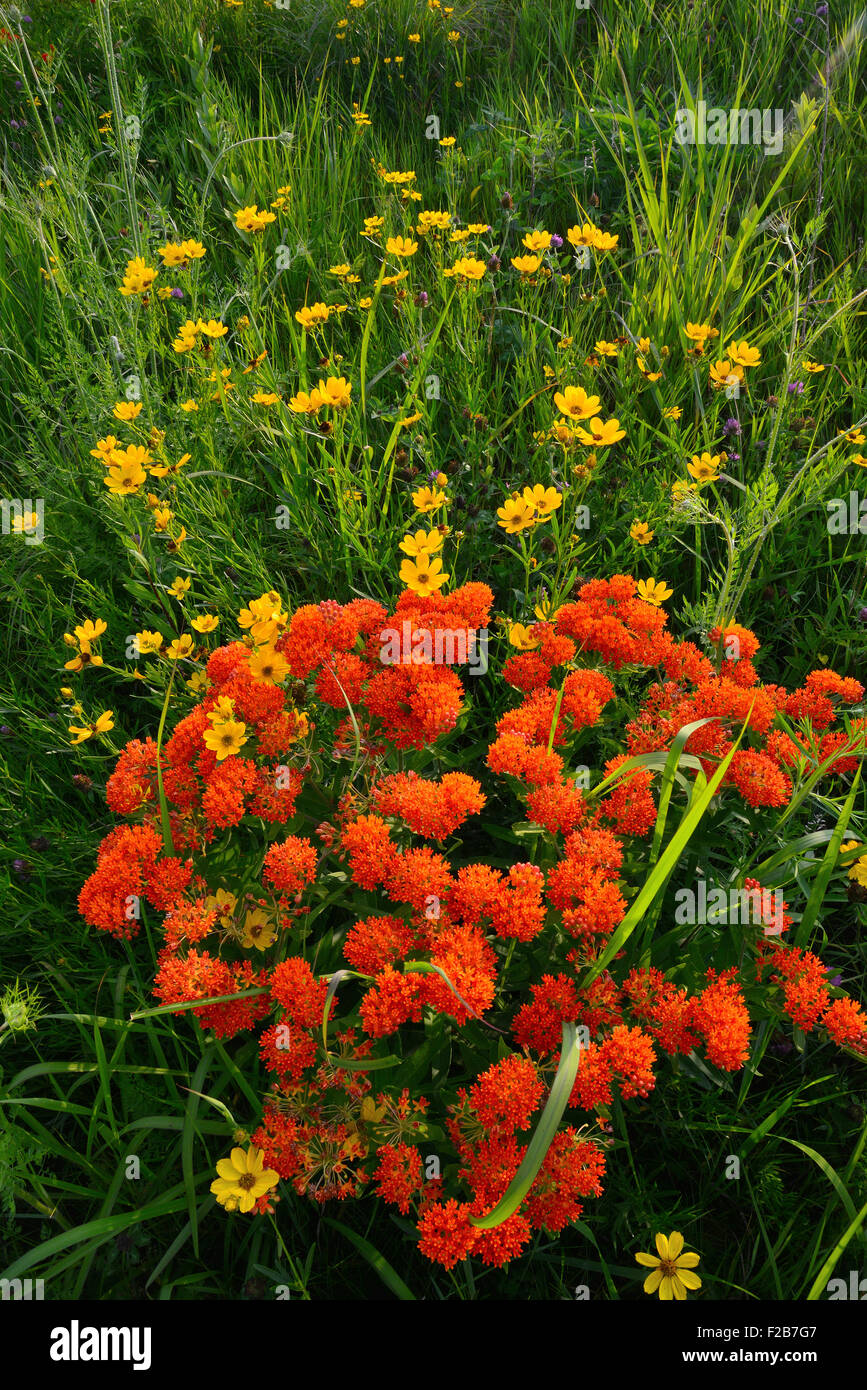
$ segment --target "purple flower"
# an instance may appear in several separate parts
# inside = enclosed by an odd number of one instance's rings
[[[414,303],[416,307],[423,308],[427,307],[429,300],[427,292],[421,291],[414,296]]]
[[[740,461],[741,457],[739,453],[734,452],[730,452],[727,456],[728,460],[733,461]]]
[[[862,607],[859,611],[858,617],[860,621],[867,623],[867,607]]]
[[[495,255],[492,255],[487,262],[487,269],[492,272],[498,271],[501,267],[501,261],[499,257]]]
[[[818,6],[815,12],[817,17],[824,17],[828,14],[829,8],[828,4],[824,3]]]
[[[741,427],[740,423],[737,419],[732,417],[726,420],[723,427],[724,433],[728,436],[741,434]]]
[[[180,300],[184,298],[184,293],[182,289],[175,287],[171,290],[171,298]]]
[[[559,250],[563,245],[563,238],[556,234],[552,234],[550,246],[552,250]]]
[[[842,975],[838,973],[832,976],[829,976],[828,983],[836,987],[842,985]]]
[[[793,22],[796,27],[802,27],[804,22],[802,18],[796,17]]]
[[[804,388],[804,382],[799,380],[789,384],[787,388],[788,394],[793,395],[799,395],[803,394]]]

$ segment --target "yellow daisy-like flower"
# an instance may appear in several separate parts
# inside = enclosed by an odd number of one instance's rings
[[[256,599],[250,601],[249,607],[242,608],[238,616],[239,627],[249,631],[257,646],[272,646],[288,622],[288,615],[282,606],[280,595],[275,591],[269,591]]]
[[[400,566],[399,577],[406,588],[422,597],[427,597],[443,587],[451,575],[442,571],[442,560],[423,551],[418,557],[405,559]]]
[[[246,740],[246,727],[244,723],[230,719],[211,728],[204,733],[204,742],[206,747],[215,753],[218,762],[238,753]]]
[[[534,608],[534,613],[539,622],[550,623],[554,623],[562,610],[561,606],[552,610],[551,600],[546,598],[542,600]]]
[[[514,257],[511,258],[511,263],[514,268],[520,272],[522,276],[529,276],[537,272],[541,264],[541,257],[532,253],[531,255]]]
[[[401,236],[389,237],[386,242],[386,252],[399,258],[407,258],[413,256],[419,248],[419,243],[409,238]]]
[[[166,654],[170,660],[176,661],[190,656],[193,650],[193,639],[189,634],[185,634],[181,637],[173,640],[167,649]]]
[[[295,312],[295,318],[305,330],[309,330],[327,322],[330,314],[330,309],[322,302],[317,302],[310,306],[306,306]]]
[[[699,482],[715,481],[718,475],[720,465],[727,461],[727,455],[723,452],[718,455],[711,455],[708,451],[699,455],[693,455],[687,468],[688,473]]]
[[[276,214],[265,211],[260,212],[255,204],[236,211],[235,215],[235,225],[240,230],[255,234],[262,231],[266,225],[276,220]]]
[[[720,389],[736,384],[741,385],[744,379],[743,368],[740,364],[731,362],[727,359],[721,359],[712,364],[709,371],[709,378],[711,386],[715,389]]]
[[[28,511],[19,516],[13,516],[11,523],[11,531],[15,534],[24,534],[32,532],[37,529],[39,522],[39,514],[34,511]]]
[[[265,1169],[263,1151],[251,1145],[246,1152],[239,1147],[233,1148],[229,1158],[218,1161],[217,1166],[218,1177],[212,1182],[210,1189],[219,1203],[228,1209],[239,1209],[243,1213],[251,1212],[257,1199],[279,1183],[279,1175],[274,1169]]]
[[[861,857],[849,868],[848,877],[862,887],[867,888],[867,855]]]
[[[155,631],[144,630],[135,634],[135,639],[138,651],[140,655],[144,655],[158,652],[162,645],[164,639],[160,633]]]
[[[637,543],[643,546],[649,544],[656,533],[648,527],[645,522],[634,520],[630,529],[630,537]]]
[[[275,924],[269,918],[267,913],[262,909],[247,911],[240,940],[240,944],[247,949],[254,948],[261,950],[267,949],[276,939],[277,933]]]
[[[227,929],[231,924],[233,914],[237,905],[237,897],[221,887],[215,894],[205,898],[204,906],[206,911],[218,909],[220,924]]]
[[[579,428],[576,432],[577,436],[581,443],[595,448],[611,445],[626,437],[626,431],[621,428],[616,417],[604,423],[599,417],[595,417],[590,420],[588,430]]]
[[[252,394],[251,399],[253,403],[266,406],[270,406],[279,402],[280,396],[275,393],[269,393],[258,391]]]
[[[719,331],[712,328],[709,324],[703,323],[693,323],[688,321],[684,330],[686,337],[703,348],[705,340],[719,336]]]
[[[673,590],[663,581],[657,581],[653,579],[639,581],[637,587],[638,598],[654,606],[658,606],[673,594]]]
[[[803,370],[810,374],[817,374],[823,372],[825,369],[825,365],[808,359],[803,359],[801,365]]]
[[[158,271],[148,266],[142,257],[135,257],[128,262],[123,281],[120,287],[120,293],[126,297],[145,294],[151,287]]]
[[[301,390],[290,398],[288,404],[290,410],[294,413],[315,414],[325,403],[323,396],[314,388],[309,394]]]
[[[599,396],[589,396],[582,387],[566,386],[562,392],[554,392],[554,403],[563,416],[573,420],[593,419],[601,404]]]
[[[413,559],[423,555],[431,555],[441,548],[443,540],[442,534],[435,528],[428,532],[422,530],[405,535],[398,548]]]
[[[109,472],[103,479],[104,483],[113,495],[134,495],[146,481],[146,475],[144,470],[137,462],[124,460],[116,467],[110,468]]]
[[[119,420],[126,421],[131,421],[137,418],[143,408],[142,402],[124,401],[115,403],[112,412],[113,416]]]
[[[537,484],[531,487],[524,487],[522,496],[526,504],[536,510],[539,519],[548,519],[561,504],[563,499],[561,494],[553,485],[546,488],[541,484]]]
[[[258,651],[249,658],[249,671],[254,678],[273,685],[279,685],[284,681],[289,673],[289,666],[282,654],[269,644],[260,647]]]
[[[507,499],[502,506],[497,509],[498,524],[503,527],[507,534],[515,534],[532,527],[536,524],[537,516],[535,505],[526,501],[524,497],[515,496]]]
[[[204,634],[215,631],[219,624],[220,619],[216,616],[207,614],[196,617],[191,620],[191,626],[198,632]]]
[[[510,644],[521,651],[529,651],[539,646],[541,639],[534,636],[531,629],[523,624],[516,622],[509,626],[508,636]]]
[[[449,502],[447,496],[441,489],[424,486],[412,493],[412,502],[417,512],[424,513],[431,513]]]
[[[536,252],[546,250],[551,246],[552,234],[546,231],[539,231],[535,230],[526,234],[522,239],[522,245],[532,252]]]
[[[651,1269],[644,1283],[644,1291],[649,1294],[657,1292],[661,1301],[685,1301],[688,1291],[700,1289],[702,1280],[693,1272],[701,1257],[695,1252],[683,1253],[684,1240],[681,1233],[674,1232],[668,1237],[658,1232],[655,1237],[658,1255],[638,1251],[635,1255],[636,1262]]]
[[[842,432],[842,436],[848,443],[855,444],[861,444],[867,442],[867,438],[862,429],[854,429],[848,431]]]
[[[85,726],[69,726],[69,732],[72,736],[71,743],[76,745],[94,736],[108,731],[114,727],[113,711],[109,710],[99,715],[95,721]],[[79,707],[73,712],[81,712]]]
[[[168,588],[168,592],[170,593],[180,601],[183,601],[191,586],[191,580],[180,576],[177,576]]]
[[[89,451],[90,455],[101,459],[107,465],[113,462],[117,462],[114,456],[120,448],[120,441],[112,435],[110,435],[98,441],[96,447]]]
[[[669,407],[663,413],[663,418],[678,421],[682,416],[682,409],[679,407]]]
[[[443,276],[447,278],[456,278],[471,281],[478,281],[482,279],[487,269],[485,262],[473,257],[459,258],[452,267],[443,269]]]
[[[326,381],[319,380],[318,391],[324,404],[331,408],[341,410],[347,409],[351,403],[351,383],[344,378],[328,377]]]
[[[761,360],[759,349],[751,347],[745,339],[739,342],[733,341],[727,346],[726,351],[729,358],[732,362],[744,367],[758,365]]]

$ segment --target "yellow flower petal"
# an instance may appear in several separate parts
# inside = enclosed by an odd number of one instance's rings
[[[635,1257],[636,1261],[647,1267],[656,1268],[659,1263],[659,1257],[645,1252],[636,1252]]]
[[[659,1286],[659,1298],[663,1301],[670,1301],[674,1298],[673,1289],[673,1280],[668,1276],[663,1277]]]
[[[678,1277],[674,1276],[672,1280],[672,1287],[675,1301],[684,1301],[687,1296],[686,1289]]]
[[[678,1265],[678,1280],[688,1289],[697,1289],[701,1287],[702,1283],[700,1277],[688,1269],[684,1269]]]
[[[643,1286],[644,1293],[653,1294],[658,1289],[663,1277],[662,1267],[658,1266],[646,1277]]]
[[[247,1153],[241,1147],[236,1147],[231,1150],[230,1157],[231,1162],[235,1169],[238,1175],[244,1175],[247,1171]]]
[[[677,1259],[677,1266],[679,1270],[685,1268],[693,1268],[700,1262],[700,1257],[698,1253],[694,1252],[688,1252],[681,1255]]]
[[[662,1233],[656,1233],[655,1240],[660,1259],[665,1260],[669,1259],[669,1245],[668,1238]]]
[[[673,1232],[669,1238],[669,1252],[668,1259],[676,1260],[683,1248],[684,1244],[684,1238],[680,1232]]]
[[[230,1183],[236,1182],[239,1175],[231,1159],[224,1158],[218,1161],[216,1167],[217,1172],[222,1179]]]

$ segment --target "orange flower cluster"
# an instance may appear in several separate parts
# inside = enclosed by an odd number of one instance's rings
[[[827,763],[825,776],[845,774],[856,765],[863,719],[833,729],[838,705],[862,699],[860,683],[818,670],[796,692],[758,682],[756,636],[735,623],[709,634],[717,660],[668,634],[662,609],[639,599],[633,578],[586,582],[551,622],[534,625],[535,649],[508,657],[501,673],[518,696],[498,719],[478,779],[461,770],[426,776],[391,760],[392,749],[428,768],[421,751],[454,728],[466,702],[462,674],[489,619],[493,594],[479,583],[425,599],[405,591],[390,614],[373,600],[307,605],[277,622],[255,612],[247,636],[210,654],[202,698],[178,720],[159,753],[151,738],[128,742],[106,787],[109,808],[136,821],[106,835],[78,903],[87,922],[121,939],[137,935],[143,902],[164,916],[154,993],[167,1006],[189,1005],[199,1026],[227,1039],[266,1023],[257,1040],[259,1062],[271,1085],[253,1142],[294,1191],[323,1203],[373,1191],[417,1222],[421,1252],[448,1268],[469,1254],[497,1266],[520,1254],[535,1231],[557,1232],[580,1215],[584,1200],[601,1192],[603,1149],[566,1122],[559,1128],[531,1187],[509,1218],[486,1230],[472,1223],[498,1206],[525,1156],[530,1130],[545,1101],[567,1022],[588,1030],[568,1105],[589,1112],[651,1094],[661,1057],[702,1051],[711,1065],[734,1072],[748,1059],[750,1024],[739,971],[709,968],[699,980],[616,958],[587,985],[583,978],[626,915],[632,866],[657,818],[653,767],[623,766],[638,754],[667,750],[685,722],[708,720],[686,743],[708,772],[729,752],[745,721],[749,732],[726,772],[726,790],[757,807],[789,804],[794,777]],[[772,997],[779,986],[787,1013],[806,1032],[821,1024],[838,1045],[867,1055],[867,1017],[857,1003],[833,990],[817,956],[764,938],[791,925],[763,907],[747,946]],[[614,708],[616,675],[628,666],[630,677],[652,669],[654,678],[627,729],[626,750],[608,758],[597,790],[571,773],[578,750]],[[373,1091],[372,1067],[437,1045],[437,1114],[430,1132],[452,1150],[447,1178],[429,1173],[419,1146],[428,1138],[427,1099],[410,1089]],[[508,793],[526,806],[529,856],[503,855],[503,839],[481,860],[477,847],[490,818],[497,830]],[[461,1057],[482,1055],[495,1036],[506,1051],[476,1079],[458,1072]],[[229,719],[238,734],[232,751],[210,749],[215,722]],[[269,678],[257,650],[257,627],[269,630]],[[744,886],[765,904],[760,884],[749,878]]]
[[[811,1032],[819,1023],[825,1028],[834,1042],[867,1056],[867,1016],[861,1006],[845,994],[831,1001],[828,969],[814,953],[795,946],[778,945],[772,948],[766,943],[761,943],[764,948],[759,955],[759,976],[770,967],[770,980],[783,988],[783,1009],[804,1032]]]
[[[448,1131],[462,1164],[460,1176],[472,1195],[469,1201],[423,1201],[418,1224],[420,1235],[419,1249],[426,1257],[449,1268],[472,1253],[492,1267],[505,1264],[521,1253],[536,1229],[555,1233],[580,1217],[586,1197],[601,1195],[606,1159],[601,1149],[569,1126],[557,1133],[526,1196],[511,1215],[489,1230],[472,1225],[472,1218],[484,1216],[494,1209],[507,1190],[527,1151],[517,1134],[527,1130],[546,1090],[535,1065],[527,1058],[512,1056],[494,1064],[468,1090],[459,1088],[456,1103],[449,1108]]]

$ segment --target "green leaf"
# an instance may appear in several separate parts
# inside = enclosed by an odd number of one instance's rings
[[[576,1024],[564,1021],[560,1062],[549,1096],[524,1157],[507,1190],[493,1210],[484,1216],[470,1218],[471,1224],[479,1229],[486,1230],[495,1228],[516,1212],[529,1192],[550,1147],[569,1099],[577,1072],[580,1053],[580,1044]]]
[[[415,1296],[385,1258],[369,1241],[340,1222],[332,1218],[325,1218],[325,1223],[337,1230],[346,1237],[369,1263],[385,1284],[400,1301],[416,1301]]]

